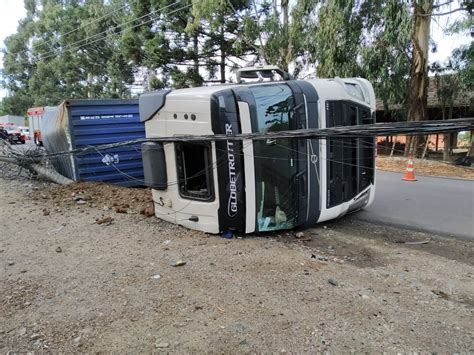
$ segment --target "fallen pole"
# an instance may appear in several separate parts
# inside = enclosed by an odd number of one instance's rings
[[[62,185],[67,185],[75,182],[74,181],[60,174],[54,170],[37,163],[29,164],[28,163],[27,167],[35,172],[39,175],[55,183]],[[14,158],[6,157],[0,157],[0,162],[4,162],[21,166],[18,162],[18,160]]]

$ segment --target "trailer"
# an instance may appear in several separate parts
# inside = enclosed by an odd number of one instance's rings
[[[7,115],[2,115],[4,116],[0,116],[0,124],[9,124],[17,126],[24,126],[25,122],[25,118],[23,116]]]
[[[29,136],[32,141],[38,146],[42,146],[43,144],[42,139],[41,124],[44,112],[44,107],[34,107],[27,110],[28,121],[29,127]]]
[[[211,233],[234,231],[246,233],[264,232],[308,226],[335,218],[370,205],[374,201],[375,187],[375,139],[366,137],[343,139],[287,139],[209,141],[197,142],[178,141],[164,144],[151,142],[142,144],[142,151],[146,185],[151,187],[156,217],[190,228]],[[274,82],[273,75],[282,73],[274,68],[258,68],[240,72],[239,78],[268,79],[273,81],[174,90],[162,90],[140,95],[140,119],[145,123],[147,139],[184,135],[201,135],[251,133],[370,124],[375,122],[375,95],[372,85],[362,78],[293,80],[287,74],[280,75],[284,80]]]
[[[45,150],[49,153],[56,153],[120,142],[137,139],[145,137],[144,123],[140,122],[138,108],[138,99],[92,99],[90,100],[68,100],[55,107],[44,107],[41,122],[41,135]],[[105,182],[125,186],[143,186],[143,167],[139,143],[122,147],[104,150],[99,147],[93,152],[63,155],[53,158],[53,164],[59,173],[75,181]]]

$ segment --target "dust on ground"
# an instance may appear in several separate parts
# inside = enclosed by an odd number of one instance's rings
[[[454,177],[468,179],[474,179],[474,168],[470,167],[457,166],[452,164],[436,160],[423,159],[414,159],[414,168],[415,174],[434,176]],[[376,161],[376,165],[377,169],[382,170],[403,173],[406,171],[408,159],[403,157],[395,157],[377,156]]]
[[[128,189],[102,184],[77,184],[66,188],[36,181],[0,179],[0,269],[0,351],[144,352],[188,353],[193,352],[229,353],[310,352],[322,351],[341,352],[473,352],[474,250],[472,242],[451,240],[432,235],[363,223],[351,216],[306,230],[229,239],[189,230],[147,216],[143,210],[150,207],[150,191],[143,189]],[[97,220],[108,218],[110,223],[98,224]],[[430,241],[426,244],[407,244],[407,242]]]

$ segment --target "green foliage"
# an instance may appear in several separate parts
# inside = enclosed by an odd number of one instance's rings
[[[405,3],[395,0],[390,0],[380,7],[375,9],[371,6],[366,6],[364,16],[368,28],[373,35],[372,40],[367,41],[361,52],[361,74],[373,83],[378,98],[382,99],[385,104],[392,103],[402,103],[405,107],[409,94],[409,75],[411,63],[411,36],[413,25],[409,7]]]
[[[108,30],[121,24],[122,16],[103,16],[124,5],[122,1],[89,1],[85,2],[70,0],[25,0],[25,7],[27,11],[27,17],[21,21],[17,33],[6,38],[4,53],[4,68],[2,74],[2,86],[8,90],[5,107],[17,114],[23,114],[30,105],[55,105],[66,98],[105,97],[125,97],[130,95],[127,85],[134,81],[133,67],[129,65],[119,47],[118,37]],[[102,21],[95,20],[102,17]]]
[[[315,72],[320,77],[340,77],[363,76],[373,83],[377,96],[387,103],[405,105],[409,96],[410,66],[412,58],[413,2],[393,0],[381,1],[349,0],[181,0],[178,5],[172,0],[24,0],[26,16],[20,23],[16,33],[5,40],[4,59],[1,84],[9,93],[2,103],[4,112],[22,114],[31,105],[54,105],[66,98],[126,97],[132,96],[130,88],[138,82],[147,90],[168,87],[189,87],[202,85],[209,81],[229,81],[228,74],[240,66],[262,64],[275,64],[290,72],[297,78]],[[472,62],[473,49],[472,45],[454,51],[450,71],[459,71],[458,81],[466,88],[474,82]],[[450,27],[450,31],[467,31],[472,25],[472,17],[467,16]]]
[[[317,61],[317,75],[320,77],[332,77],[339,76],[343,77],[360,75],[359,64],[357,60],[361,48],[360,45],[362,34],[362,18],[360,14],[354,11],[355,1],[351,0],[346,1],[334,0],[330,0],[325,3],[320,10],[318,16],[318,29],[315,36],[315,51],[313,55],[314,60]]]
[[[265,64],[277,65],[286,71],[291,71],[296,78],[303,68],[309,64],[310,55],[313,51],[315,45],[311,39],[316,33],[315,14],[317,0],[298,0],[291,5],[288,0],[281,0],[280,6],[275,2],[265,1],[257,6],[256,0],[252,0],[250,5],[242,17],[244,38],[256,51],[256,58],[254,62]]]
[[[474,43],[462,46],[454,50],[450,59],[445,64],[435,63],[431,66],[431,71],[435,73],[436,86],[438,99],[443,109],[452,107],[457,100],[468,99],[473,100],[472,93],[474,90]]]
[[[377,97],[383,100],[385,104],[405,103],[408,99],[409,89],[409,77],[411,58],[411,45],[412,19],[409,6],[404,2],[393,0],[382,2],[375,1],[329,0],[321,8],[318,15],[318,29],[315,36],[315,51],[311,60],[317,63],[317,75],[321,77],[332,77],[337,76],[344,77],[359,76],[367,78],[374,86]]]

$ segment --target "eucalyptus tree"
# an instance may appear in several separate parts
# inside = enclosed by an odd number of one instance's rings
[[[410,98],[408,116],[408,121],[418,121],[428,119],[427,114],[427,103],[428,73],[429,69],[428,64],[428,59],[430,43],[430,28],[433,17],[449,15],[449,14],[460,11],[466,11],[471,15],[474,8],[472,1],[466,1],[456,2],[452,0],[448,1],[422,0],[412,0],[413,11],[412,14],[413,23],[412,42],[412,53],[410,75]],[[416,155],[420,148],[418,143],[420,139],[417,136],[407,139],[407,144],[405,148],[405,155]],[[454,4],[455,8],[451,8]]]
[[[378,98],[384,102],[386,109],[393,105],[404,107],[408,101],[411,54],[411,45],[412,23],[409,3],[395,0],[383,1],[329,0],[323,2],[318,12],[317,26],[313,40],[314,51],[311,57],[312,62],[316,63],[316,74],[320,77],[341,77],[362,76],[372,82]]]

